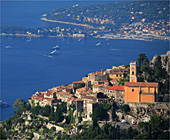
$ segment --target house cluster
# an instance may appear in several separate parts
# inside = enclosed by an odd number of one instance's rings
[[[150,103],[152,102],[156,102],[158,98],[158,83],[142,82],[137,82],[136,62],[134,61],[130,63],[130,67],[127,68],[123,65],[116,67],[114,65],[112,69],[108,69],[105,71],[89,73],[79,81],[75,81],[71,84],[63,86],[58,86],[44,92],[38,92],[38,91],[31,97],[29,99],[30,105],[39,103],[40,106],[44,106],[48,105],[56,107],[57,104],[61,102],[66,102],[69,110],[70,105],[76,109],[76,118],[78,118],[79,114],[81,114],[84,121],[88,120],[92,120],[91,114],[92,114],[94,109],[97,105],[98,103],[102,103],[107,102],[107,98],[111,98],[115,101],[120,103],[127,102],[136,102],[141,103],[146,102]],[[124,86],[118,84],[119,79],[124,79],[125,75],[129,75],[130,79],[129,78],[130,82],[125,82]]]

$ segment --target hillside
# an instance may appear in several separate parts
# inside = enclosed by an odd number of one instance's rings
[[[148,25],[148,27],[155,23],[158,25],[154,27],[154,28],[158,30],[163,28],[168,29],[167,22],[168,20],[169,22],[169,5],[168,1],[136,1],[134,2],[124,3],[124,2],[108,4],[92,5],[86,6],[82,6],[74,5],[73,7],[69,8],[64,8],[56,9],[45,15],[43,16],[46,18],[52,20],[71,22],[91,25],[95,27],[104,26],[104,28],[112,29],[117,30],[126,25],[131,25],[129,24],[141,22]]]

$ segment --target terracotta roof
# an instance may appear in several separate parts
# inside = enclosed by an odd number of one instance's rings
[[[81,92],[80,95],[84,95],[89,94],[89,92]]]
[[[107,87],[107,85],[105,84],[101,84],[97,85],[93,85],[93,87]]]
[[[56,92],[51,91],[53,90],[48,90],[46,94],[47,95],[52,95]]]
[[[125,82],[125,86],[134,87],[158,87],[158,83],[148,82]]]
[[[85,96],[81,98],[84,99],[88,99],[97,100],[97,98],[93,96]]]
[[[81,81],[75,81],[72,83],[84,83],[84,82],[80,80]]]
[[[94,73],[90,73],[87,75],[92,75],[90,74],[97,75],[103,75],[103,73],[101,72],[92,72]]]
[[[42,91],[44,92],[40,92],[38,93],[45,94],[46,94],[46,91]]]
[[[115,90],[124,91],[124,86],[114,85],[112,87],[108,87],[105,89],[110,90]]]
[[[68,93],[70,92],[58,92],[57,94],[69,96],[71,97],[75,95]]]
[[[122,76],[124,72],[110,72],[110,74],[116,74],[114,75],[118,74],[122,74]]]
[[[98,98],[98,100],[107,100],[107,98]]]
[[[79,92],[86,91],[86,87],[81,87],[83,88],[81,88],[75,90]]]
[[[53,98],[43,98],[43,100],[46,100],[51,101],[56,99]]]
[[[34,96],[29,98],[36,100],[41,100],[39,101],[43,100],[43,97],[38,96]]]
[[[63,86],[56,86],[58,87],[53,87],[53,89],[57,89],[61,88],[65,89],[64,88]]]

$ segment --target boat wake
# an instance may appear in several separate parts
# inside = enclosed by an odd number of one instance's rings
[[[111,49],[109,50],[116,51],[121,49]]]
[[[43,56],[51,58],[54,57],[52,55],[40,54]]]

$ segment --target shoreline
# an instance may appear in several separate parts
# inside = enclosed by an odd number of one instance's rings
[[[41,20],[49,22],[53,22],[57,23],[68,24],[78,26],[82,26],[91,28],[95,28],[94,27],[87,24],[81,24],[69,22],[61,21],[54,20],[50,20],[46,18],[42,17],[44,18],[41,18]]]
[[[122,40],[120,39],[125,40],[135,40],[142,41],[146,41],[150,42],[154,40],[139,39],[137,38],[113,38],[99,37],[86,37],[89,38],[93,38],[108,39],[115,39],[116,40],[117,39]],[[11,36],[26,37],[36,37],[36,38],[40,37],[44,37],[44,36],[40,35],[34,35],[20,34],[5,34],[1,33],[0,36]],[[45,37],[52,38],[56,38],[61,37],[59,38],[63,37],[78,38],[83,38],[81,37],[64,36],[46,36]]]

